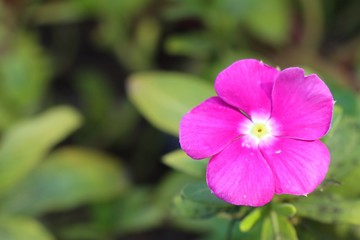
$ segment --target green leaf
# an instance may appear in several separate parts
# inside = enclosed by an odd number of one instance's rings
[[[263,223],[261,236],[261,240],[298,240],[297,236],[296,231],[293,225],[284,217],[280,215],[276,214],[276,212],[272,211],[270,211],[269,215],[265,218]]]
[[[159,225],[164,216],[164,211],[153,204],[149,201],[151,198],[151,191],[140,191],[143,189],[138,189],[130,192],[128,196],[121,201],[121,205],[118,205],[118,215],[116,219],[116,224],[117,228],[120,233],[127,232],[134,232],[143,231],[147,229],[153,228]]]
[[[228,213],[232,213],[239,210],[239,207],[230,204],[218,198],[211,193],[205,182],[197,182],[186,185],[181,192],[181,194],[175,197],[173,204],[175,214],[186,217],[197,218],[207,218],[212,217],[217,214],[221,212]]]
[[[163,156],[163,163],[177,170],[195,177],[199,177],[200,178],[205,177],[206,172],[207,160],[200,160],[202,161],[192,159],[183,152],[185,151],[180,150],[176,150],[174,151],[169,153]]]
[[[211,53],[212,49],[214,48],[214,44],[210,40],[206,34],[196,32],[196,34],[178,35],[174,35],[169,37],[165,43],[165,47],[167,52],[174,55],[186,56],[199,59],[207,59]]]
[[[326,195],[318,196],[312,195],[293,203],[297,209],[297,215],[310,218],[324,223],[339,223],[360,224],[360,200],[345,200]]]
[[[334,109],[332,119],[330,131],[329,131],[324,139],[323,139],[326,144],[326,138],[331,138],[339,125],[340,125],[343,115],[343,110],[340,106],[336,105],[335,104]]]
[[[206,204],[225,205],[230,205],[230,204],[218,198],[213,194],[211,192],[209,188],[206,183],[207,182],[194,182],[196,183],[192,183],[185,186],[182,191],[181,194],[184,198],[193,202],[201,203]]]
[[[128,143],[129,135],[133,134],[133,130],[137,125],[140,118],[139,114],[133,105],[129,101],[128,99],[122,99],[118,101],[112,85],[103,73],[93,69],[81,69],[76,75],[74,82],[76,88],[83,113],[86,120],[76,136],[75,141],[83,143],[82,144],[100,147],[112,145],[114,140]]]
[[[327,178],[342,182],[344,177],[348,177],[349,174],[354,171],[359,171],[356,169],[360,168],[360,157],[359,159],[360,150],[359,146],[360,142],[360,136],[358,133],[360,129],[360,123],[355,119],[344,115],[335,130],[332,134],[332,136],[326,139],[326,143],[330,151],[331,155],[331,161]],[[351,194],[356,195],[360,193],[360,191],[356,190],[360,188],[355,187],[347,193]]]
[[[183,115],[198,104],[215,94],[213,88],[200,79],[191,75],[181,73],[167,72],[144,72],[132,75],[128,80],[128,93],[131,100],[142,114],[155,126],[166,132],[177,136],[180,121]]]
[[[173,209],[172,207],[173,212],[176,216],[180,216],[189,218],[198,219],[203,219],[212,217],[222,210],[223,209],[216,206],[204,204],[197,202],[190,201],[186,199],[179,195],[174,198],[173,205]]]
[[[343,109],[344,113],[344,115],[354,116],[359,117],[360,109],[360,97],[353,90],[343,87],[345,86],[339,85],[339,81],[345,81],[345,80],[323,73],[324,79],[326,79],[327,83],[336,102],[335,106],[339,106]]]
[[[19,217],[0,217],[0,239],[7,240],[26,240],[30,239],[43,240],[51,240],[55,239],[51,235],[39,222],[34,219],[26,217],[22,217],[18,216]]]
[[[12,43],[9,48],[4,53],[0,59],[0,107],[5,115],[5,113],[10,116],[0,116],[0,128],[9,127],[14,121],[11,119],[17,119],[28,115],[34,112],[39,105],[39,102],[44,95],[49,78],[52,73],[49,59],[48,58],[37,44],[36,40],[25,34],[18,34],[12,39]]]
[[[118,160],[96,151],[77,148],[63,148],[55,152],[48,157],[44,163],[35,170],[15,188],[4,197],[0,205],[1,211],[9,213],[17,213],[37,215],[50,211],[61,210],[75,207],[85,203],[109,199],[122,193],[128,187],[128,180],[126,177],[125,170],[118,164]]]
[[[57,239],[72,240],[97,240],[102,239],[105,233],[101,232],[96,228],[94,226],[92,222],[88,222],[82,221],[84,222],[76,222],[71,224],[67,224],[63,226],[56,226],[56,235]]]
[[[184,187],[184,186],[193,182],[197,179],[193,177],[183,173],[175,171],[170,171],[169,173],[165,175],[157,185],[153,192],[152,198],[155,204],[166,211],[167,211],[169,207],[169,203],[174,199],[174,197],[178,195]]]
[[[116,232],[123,235],[133,232],[145,231],[161,225],[164,220],[168,217],[169,209],[170,204],[174,198],[187,182],[188,183],[195,180],[194,179],[182,173],[172,171],[164,177],[155,189],[151,188],[138,187],[129,189],[126,193],[126,195],[104,204],[96,204],[93,209],[93,215],[96,222],[96,229],[101,229],[105,232]]]
[[[360,166],[358,160],[356,163],[352,162],[348,163],[351,165],[351,164],[355,167],[347,174],[341,178],[341,182],[332,180],[332,179],[327,180],[324,184],[330,186],[334,186],[330,189],[328,190],[332,192],[330,193],[334,193],[343,197],[351,198],[352,199],[359,198],[360,196],[359,182],[360,170]]]
[[[287,42],[290,35],[290,10],[288,2],[285,0],[269,0],[259,2],[252,10],[247,17],[245,23],[251,32],[261,39],[267,42],[276,46],[282,45]]]
[[[3,135],[0,150],[0,193],[3,193],[12,187],[29,173],[42,159],[54,145],[58,143],[66,137],[80,125],[81,118],[75,110],[69,107],[56,107],[34,118],[15,125]]]
[[[154,58],[157,48],[158,41],[160,36],[160,31],[161,31],[159,22],[155,18],[151,17],[145,17],[138,22],[136,29],[136,44],[133,48],[131,52],[133,56],[132,55],[133,62],[131,67],[136,70],[153,69]],[[118,55],[122,55],[123,62],[127,62],[131,56],[124,54],[125,51],[117,51]]]
[[[149,229],[153,229],[161,224],[165,216],[164,216],[168,211],[168,207],[165,211],[154,204],[151,188],[138,187],[129,189],[126,193],[126,195],[101,204],[94,205],[92,209],[92,219],[94,220],[95,226],[93,224],[92,228],[100,230],[105,233],[117,233],[117,235],[125,235],[133,232],[134,233],[141,231],[145,231]]]
[[[82,108],[87,119],[87,121],[94,122],[102,124],[107,118],[104,119],[104,116],[107,116],[111,110],[112,101],[115,97],[113,90],[108,83],[109,82],[105,75],[98,70],[94,69],[82,69],[77,72],[74,81],[78,95],[82,104]]]

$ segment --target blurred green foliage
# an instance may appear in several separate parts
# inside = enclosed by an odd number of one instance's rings
[[[55,0],[49,1],[3,0],[0,4],[0,238],[8,240],[48,239],[170,239],[202,239],[206,240],[231,239],[360,239],[360,193],[358,184],[360,169],[359,147],[360,141],[360,30],[359,1],[355,0],[197,0]],[[260,59],[270,64],[283,68],[296,65],[317,73],[330,87],[337,102],[331,131],[324,139],[331,152],[332,160],[327,178],[316,192],[307,197],[277,196],[270,205],[255,209],[230,205],[215,198],[206,187],[205,180],[206,161],[193,161],[178,149],[177,138],[179,120],[184,113],[214,93],[212,83],[218,72],[235,60],[248,57]]]

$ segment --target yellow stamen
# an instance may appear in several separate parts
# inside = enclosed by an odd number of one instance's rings
[[[259,139],[260,139],[267,136],[270,133],[269,128],[265,123],[254,123],[254,125],[252,127],[250,132],[251,134]]]

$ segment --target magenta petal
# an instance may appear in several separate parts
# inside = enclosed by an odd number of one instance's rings
[[[274,81],[279,71],[272,67],[268,66],[261,62],[253,59],[244,59],[246,60],[241,60],[234,63],[224,70],[217,76],[215,84],[215,90],[220,98],[229,104],[242,110],[251,116],[259,115],[263,118],[269,117],[271,110],[271,94]]]
[[[261,206],[271,201],[274,194],[274,180],[271,170],[257,147],[249,147],[246,142],[246,138],[242,137],[232,143],[222,151],[210,160],[207,169],[207,182],[209,187],[216,196],[232,204],[238,205],[257,206]]]
[[[223,148],[246,130],[246,125],[250,124],[250,120],[245,117],[238,110],[233,108],[217,97],[212,97],[200,104],[185,115],[182,119],[180,125],[180,144],[182,149],[191,157],[196,159],[200,159],[212,156],[222,150]]]
[[[282,194],[305,195],[313,191],[323,180],[327,172],[330,161],[330,155],[326,146],[320,140],[310,141],[306,141],[283,138],[276,138],[269,144],[264,143],[260,144],[260,149],[273,172],[275,180],[275,192],[278,194]]]
[[[303,69],[297,68],[289,68],[281,71],[275,82],[273,92],[272,102],[273,108],[271,117],[277,124],[277,128],[278,136],[297,138],[307,140],[313,140],[318,139],[325,135],[329,129],[332,117],[334,101],[330,91],[323,81],[318,76],[314,74],[305,77]]]

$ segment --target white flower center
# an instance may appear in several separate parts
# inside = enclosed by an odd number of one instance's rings
[[[247,132],[251,139],[254,140],[257,145],[260,141],[263,141],[274,135],[273,134],[272,127],[270,121],[266,120],[254,120],[253,118],[253,122],[248,126],[248,130]]]

